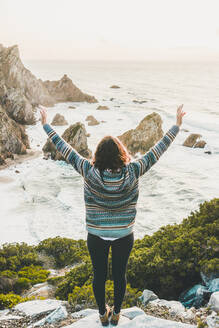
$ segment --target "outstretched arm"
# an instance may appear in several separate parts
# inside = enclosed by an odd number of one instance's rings
[[[84,177],[86,177],[87,173],[91,166],[90,162],[79,154],[76,150],[71,147],[63,138],[59,136],[51,126],[47,122],[47,116],[46,111],[43,107],[40,111],[41,115],[41,122],[43,126],[43,128],[52,142],[55,146],[56,148],[62,155],[66,160],[68,162],[74,167],[76,171]]]
[[[143,156],[139,159],[135,161],[130,163],[134,168],[137,177],[141,176],[149,170],[159,159],[163,153],[167,150],[170,145],[174,140],[179,131],[179,127],[181,126],[182,122],[182,118],[186,113],[182,111],[183,105],[182,105],[177,108],[176,124],[172,126],[159,142],[154,146]]]

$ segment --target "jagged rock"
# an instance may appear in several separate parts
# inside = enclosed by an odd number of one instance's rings
[[[146,100],[138,101],[140,100],[133,100],[134,103],[142,104],[148,102]]]
[[[110,107],[106,106],[99,105],[97,108],[97,110],[109,110],[109,108]]]
[[[218,328],[219,326],[219,315],[216,315],[218,314],[214,311],[210,314],[212,315],[207,316],[206,321],[209,328]]]
[[[142,303],[142,304],[146,305],[148,302],[153,300],[158,299],[158,297],[153,291],[146,289],[145,289],[142,294],[139,298],[139,299]]]
[[[219,291],[215,292],[211,295],[208,305],[213,309],[211,310],[213,310],[217,312],[219,311]]]
[[[17,123],[9,117],[8,116],[1,106],[0,107],[0,154],[2,159],[1,163],[2,162],[8,157],[13,158],[13,154],[25,154],[27,148],[30,148],[28,137],[26,133],[25,132],[25,127]]]
[[[88,125],[91,126],[100,124],[100,122],[95,119],[94,116],[91,115],[87,116],[88,117],[84,120],[88,121]]]
[[[117,85],[113,85],[109,88],[113,88],[116,89],[121,87]]]
[[[80,92],[82,91],[73,84],[71,79],[65,74],[64,75],[60,80],[56,81],[50,81],[48,80],[43,82],[43,84],[51,95],[55,100],[57,102],[65,102],[69,101],[74,102],[80,102],[85,101],[91,103],[96,103],[97,101],[94,97],[87,94]]]
[[[67,108],[72,109],[76,109],[76,107],[74,106],[70,106]]]
[[[29,301],[22,303],[17,304],[14,308],[15,310],[19,311],[24,314],[28,316],[35,316],[41,314],[48,313],[53,311],[60,307],[60,306],[64,304],[64,302],[62,301],[51,299],[48,299],[44,300],[35,300]]]
[[[207,143],[203,140],[199,140],[201,141],[196,142],[194,146],[194,148],[204,148],[206,144]]]
[[[133,155],[139,152],[143,154],[147,151],[157,142],[161,139],[163,135],[162,126],[162,120],[159,114],[158,114],[154,112],[151,114],[146,116],[135,129],[132,129],[126,132],[120,136],[117,137],[122,141],[129,151]]]
[[[19,50],[17,45],[10,47],[4,47],[0,44],[0,103],[5,109],[10,117],[22,124],[34,124],[35,122],[34,112],[36,107],[40,104],[44,106],[53,106],[56,102],[77,101],[97,102],[97,100],[93,97],[83,93],[75,86],[69,78],[65,75],[58,81],[47,81],[43,82],[41,79],[37,79],[29,70],[25,68],[20,58]]]
[[[91,157],[91,152],[88,148],[87,141],[86,132],[84,124],[78,122],[73,125],[69,126],[64,132],[62,136],[62,138],[84,157],[89,158]],[[50,140],[48,137],[46,144],[42,147],[44,148],[42,149],[44,153],[50,153],[52,159],[55,160],[64,160],[64,159],[61,154],[57,151],[54,145]]]
[[[52,123],[51,124],[51,125],[58,126],[68,125],[68,123],[63,115],[62,115],[58,113],[54,116]]]
[[[74,319],[78,319],[86,317],[90,315],[97,314],[98,314],[98,310],[94,309],[86,308],[88,309],[84,309],[77,312],[75,312],[71,314]]]
[[[202,140],[197,140],[200,139],[202,136],[199,134],[190,134],[186,139],[183,144],[183,146],[189,147],[200,148],[204,148],[204,147],[206,143],[206,142]]]
[[[55,290],[56,290],[55,286],[50,285],[47,282],[43,283],[35,285],[22,296],[29,297],[33,296],[37,297],[52,298],[54,298],[55,294]]]
[[[185,308],[180,302],[172,300],[173,301],[169,301],[164,299],[158,299],[157,297],[157,299],[149,301],[149,305],[150,304],[162,307],[164,306],[168,308],[171,315],[179,315],[185,312]]]
[[[131,320],[137,316],[144,314],[144,311],[141,309],[135,306],[131,308],[122,309],[121,311],[121,315],[122,315],[130,319]]]
[[[59,321],[66,319],[68,316],[68,314],[65,307],[61,305],[57,308],[51,313],[44,318],[38,321],[33,324],[30,325],[26,328],[31,328],[36,327],[43,326],[46,324],[53,324]]]

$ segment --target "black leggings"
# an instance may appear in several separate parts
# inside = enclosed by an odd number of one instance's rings
[[[99,308],[99,313],[104,315],[105,311],[105,284],[107,277],[108,259],[109,249],[112,245],[112,271],[114,283],[114,311],[119,314],[124,297],[126,289],[126,270],[128,259],[134,243],[134,237],[133,233],[129,234],[129,235],[122,238],[117,239],[113,241],[103,239],[95,235],[88,233],[87,240],[88,249],[90,254],[93,266],[94,275],[93,284],[93,290],[97,304]]]

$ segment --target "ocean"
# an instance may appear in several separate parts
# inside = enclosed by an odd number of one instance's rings
[[[99,140],[106,135],[118,136],[129,129],[135,128],[144,117],[153,112],[160,114],[163,121],[163,131],[166,132],[176,121],[176,109],[183,102],[186,113],[181,128],[190,132],[181,130],[168,150],[152,168],[139,181],[140,194],[137,206],[137,213],[135,227],[135,238],[141,238],[146,234],[151,235],[163,225],[179,223],[193,211],[198,210],[199,204],[205,201],[219,196],[219,62],[144,62],[52,61],[23,61],[25,66],[38,78],[45,80],[58,80],[66,73],[82,91],[98,98],[99,104],[77,103],[61,103],[47,109],[49,124],[56,113],[63,114],[70,125],[79,121],[84,123],[89,136],[88,145],[93,152]],[[71,166],[61,161],[45,160],[41,157],[11,166],[0,172],[0,176],[11,176],[11,183],[0,183],[1,214],[0,219],[0,244],[8,242],[24,242],[35,244],[46,238],[60,236],[76,239],[86,239],[85,220],[85,210],[83,198],[83,179],[75,172]],[[48,138],[40,122],[33,126],[26,126],[32,150],[40,150]],[[212,154],[206,154],[203,149],[188,148],[181,145],[190,133],[199,133],[207,143],[207,148]],[[97,126],[88,126],[85,120],[88,115],[93,115],[98,121],[106,121]],[[106,105],[111,109],[107,111],[96,111],[97,105]],[[53,127],[61,135],[68,126]],[[119,89],[110,88],[112,84],[120,85]],[[132,101],[147,101],[141,104]],[[77,109],[68,109],[73,105]]]

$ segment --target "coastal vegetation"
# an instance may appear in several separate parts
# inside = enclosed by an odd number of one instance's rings
[[[124,306],[132,306],[136,304],[141,291],[145,289],[153,290],[160,298],[171,299],[177,299],[182,292],[201,282],[201,272],[209,277],[219,271],[219,249],[218,245],[219,229],[219,197],[200,204],[199,209],[193,212],[179,224],[163,226],[151,236],[147,235],[142,239],[136,240],[130,257],[127,272],[127,290]],[[47,281],[50,284],[56,286],[55,296],[59,299],[68,300],[74,306],[81,303],[91,306],[95,304],[92,289],[92,266],[85,240],[74,240],[67,238],[56,237],[43,240],[36,246],[31,246],[24,243],[4,244],[0,250],[0,304],[1,308],[10,306],[23,300],[22,296],[25,291],[35,284]],[[112,299],[113,291],[113,285],[110,262],[106,288],[106,296]],[[65,267],[72,268],[63,276],[49,277],[50,269],[64,268]]]

